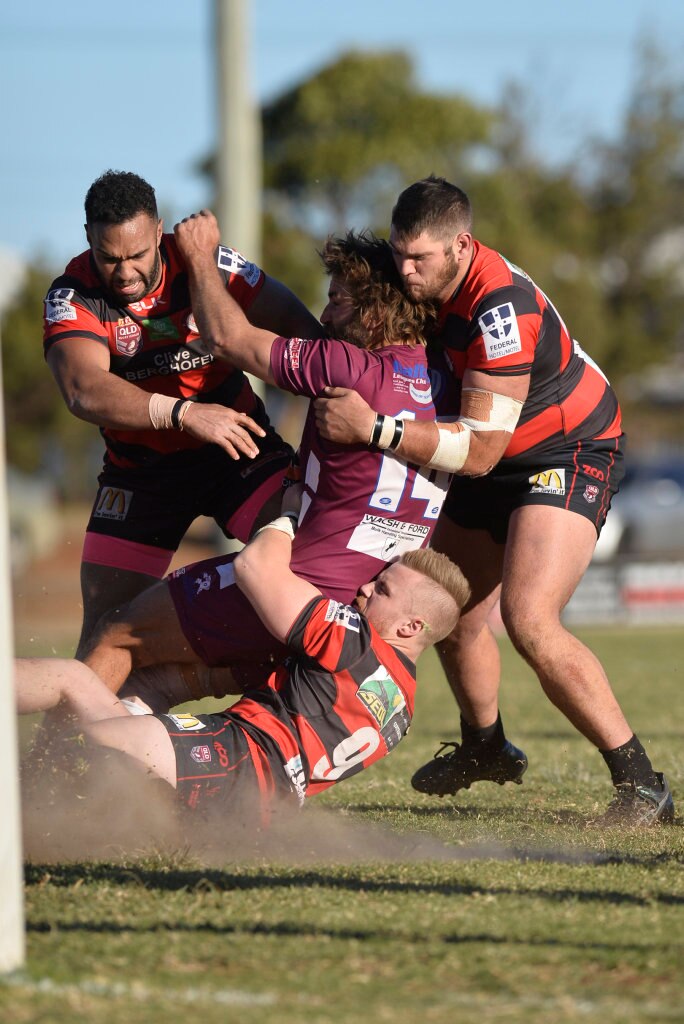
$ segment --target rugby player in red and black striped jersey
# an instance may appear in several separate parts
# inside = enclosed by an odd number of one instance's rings
[[[478,780],[521,782],[527,763],[524,754],[506,740],[498,709],[499,651],[487,620],[499,596],[504,624],[517,649],[536,672],[547,696],[602,753],[618,792],[605,820],[648,824],[673,818],[672,798],[662,774],[654,772],[646,752],[625,719],[603,669],[591,651],[564,628],[560,616],[590,562],[598,535],[623,474],[624,438],[618,401],[604,374],[573,339],[556,308],[525,272],[473,237],[471,207],[466,193],[443,179],[431,177],[411,185],[400,196],[393,211],[390,241],[406,292],[416,300],[437,299],[441,304],[440,343],[461,386],[460,414],[450,423],[407,423],[397,451],[409,461],[455,474],[432,544],[461,565],[472,587],[472,598],[454,633],[440,648],[443,666],[461,710],[462,743],[419,769],[412,781],[417,790],[440,795],[452,794]],[[353,391],[330,390],[317,403],[318,427],[328,439],[353,444],[392,428]]]
[[[219,226],[211,213],[205,210],[176,225],[176,236],[189,268],[193,305],[207,346],[214,352],[264,380],[311,399],[332,382],[353,386],[391,416],[432,420],[458,400],[451,377],[439,353],[427,364],[425,332],[436,324],[436,307],[411,303],[403,293],[388,243],[363,233],[328,239],[320,255],[330,279],[329,302],[321,317],[331,336],[307,340],[280,337],[250,325],[237,304],[226,294],[212,261]],[[232,556],[223,555],[182,568],[100,622],[82,658],[116,692],[133,670],[146,669],[123,692],[127,698],[133,694],[157,712],[194,697],[242,691],[245,671],[264,678],[262,663],[279,659],[283,653],[234,583]],[[450,475],[409,465],[390,450],[332,444],[319,438],[310,407],[300,447],[303,492],[299,532],[293,549],[292,570],[335,600],[351,602],[361,584],[402,552],[427,546],[448,489]],[[149,671],[170,662],[183,667],[173,672]],[[233,677],[219,671],[207,672],[201,666],[232,667]]]
[[[72,414],[100,426],[106,445],[104,465],[85,537],[81,576],[84,612],[82,642],[105,611],[129,599],[163,575],[189,525],[200,515],[212,517],[225,534],[246,541],[259,521],[264,522],[277,510],[282,479],[293,452],[271,427],[264,408],[244,374],[224,361],[216,361],[204,346],[192,314],[187,272],[172,235],[164,234],[152,186],[133,173],[108,171],[90,186],[85,203],[88,250],[75,258],[52,284],[45,301],[44,340],[46,359]],[[218,245],[214,257],[224,285],[257,325],[307,337],[319,333],[318,323],[288,290],[229,248]]]
[[[63,705],[72,711],[90,742],[126,753],[141,767],[175,787],[180,802],[194,810],[211,808],[223,815],[246,809],[265,824],[275,799],[284,798],[294,806],[343,779],[356,774],[390,752],[404,736],[412,719],[416,681],[414,664],[422,651],[452,631],[470,590],[461,571],[445,556],[428,549],[408,551],[361,588],[364,610],[324,597],[313,585],[295,575],[289,567],[294,523],[286,515],[263,527],[235,559],[235,581],[271,634],[291,648],[291,657],[271,674],[266,685],[250,691],[223,713],[132,716],[108,688],[84,663],[61,659],[18,659],[15,666],[18,713],[33,713]]]

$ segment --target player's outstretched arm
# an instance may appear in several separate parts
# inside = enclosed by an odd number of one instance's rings
[[[461,475],[478,476],[487,474],[502,458],[517,423],[529,386],[529,375],[493,380],[487,375],[474,371],[467,371],[463,383],[460,415],[449,422],[403,420],[399,427],[393,417],[378,415],[356,392],[342,388],[327,388],[315,402],[316,423],[322,436],[338,443],[364,443],[391,450],[408,462]]]
[[[285,641],[296,618],[312,599],[320,595],[320,591],[311,584],[294,574],[289,565],[294,534],[293,520],[288,516],[283,516],[261,529],[247,546],[239,553],[234,562],[236,584],[249,600],[262,621],[271,634],[281,641]]]
[[[187,265],[190,285],[193,314],[203,341],[213,356],[221,358],[269,383],[275,383],[270,368],[270,353],[275,334],[252,325],[239,305],[227,291],[216,264],[215,253],[220,240],[218,224],[211,211],[203,210],[174,225],[174,232],[179,249]]]

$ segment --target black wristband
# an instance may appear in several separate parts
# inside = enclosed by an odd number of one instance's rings
[[[384,414],[376,414],[374,425],[372,429],[370,441],[371,445],[377,445],[380,439],[385,419]]]
[[[181,408],[185,405],[187,399],[180,398],[175,403],[171,411],[171,420],[173,428],[180,429],[180,423],[179,416]]]
[[[403,437],[404,429],[404,422],[400,419],[396,419],[393,437],[387,447],[392,451],[396,451],[400,444]]]

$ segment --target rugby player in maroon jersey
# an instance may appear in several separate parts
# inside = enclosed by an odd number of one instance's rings
[[[276,800],[285,799],[294,805],[367,767],[390,752],[404,736],[412,719],[416,682],[414,665],[421,652],[452,630],[470,590],[461,572],[443,555],[427,549],[408,551],[361,588],[365,611],[322,596],[318,589],[292,572],[290,562],[295,523],[286,515],[263,527],[234,561],[235,582],[266,627],[293,655],[271,673],[266,684],[248,692],[221,714],[132,716],[108,687],[83,662],[63,659],[18,659],[15,664],[18,713],[35,713],[60,706],[68,708],[90,743],[126,753],[139,768],[176,788],[178,801],[192,810],[212,808],[223,815],[245,808],[264,825]]]
[[[503,622],[515,647],[535,671],[547,696],[604,756],[617,792],[602,822],[644,825],[673,820],[673,802],[666,779],[653,769],[649,757],[625,719],[602,666],[593,653],[564,627],[560,616],[590,562],[598,536],[623,473],[624,438],[618,401],[603,373],[572,338],[554,305],[523,271],[473,237],[471,205],[465,193],[442,178],[429,177],[406,188],[393,209],[390,243],[407,294],[418,300],[433,299],[441,302],[439,341],[462,388],[458,419],[451,423],[406,423],[397,451],[407,460],[455,474],[432,544],[460,564],[472,588],[472,597],[454,633],[439,648],[441,660],[461,713],[461,744],[446,742],[433,760],[416,772],[412,781],[418,791],[444,796],[480,780],[521,782],[528,759],[506,739],[498,708],[499,650],[487,620],[499,597]],[[392,425],[353,390],[330,390],[316,403],[318,427],[325,438],[355,444],[392,434]]]
[[[283,473],[293,453],[271,426],[264,408],[243,373],[225,361],[216,361],[205,349],[192,314],[186,269],[172,234],[164,234],[153,188],[138,175],[109,170],[92,184],[85,199],[87,250],[73,259],[52,284],[45,299],[44,344],[47,363],[72,414],[101,428],[107,451],[85,538],[81,574],[84,615],[82,642],[105,611],[121,604],[163,576],[190,523],[201,515],[210,516],[225,534],[245,541],[260,522],[268,521],[277,510]],[[213,270],[257,325],[310,336],[318,332],[318,323],[288,290],[228,247],[217,245]]]
[[[250,325],[237,304],[226,293],[212,260],[219,228],[213,215],[203,211],[176,226],[176,238],[189,270],[193,307],[205,343],[213,354],[269,382],[312,399],[330,383],[346,383],[377,403],[392,417],[432,419],[457,399],[448,392],[454,385],[439,355],[428,368],[423,338],[427,327],[436,323],[436,308],[414,304],[403,295],[388,243],[363,234],[328,240],[321,256],[331,278],[328,303],[322,317],[332,337],[307,340],[279,337]],[[234,584],[232,557],[223,555],[183,568],[101,622],[82,659],[117,692],[132,670],[145,669],[122,691],[128,698],[133,692],[158,712],[194,697],[242,691],[246,672],[264,678],[259,662],[270,662],[284,654]],[[449,484],[449,475],[408,465],[388,451],[361,445],[353,449],[320,440],[310,409],[300,448],[303,492],[300,530],[293,551],[292,569],[329,596],[348,603],[363,583],[399,554],[427,545]],[[217,671],[207,673],[201,666],[231,666],[234,678]],[[150,669],[172,661],[183,669],[159,672]],[[340,335],[354,337],[354,343],[338,339]]]

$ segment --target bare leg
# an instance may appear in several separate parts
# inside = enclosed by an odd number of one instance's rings
[[[98,622],[104,614],[127,603],[144,590],[158,582],[157,577],[102,565],[86,562],[81,563],[81,588],[83,604],[83,625],[75,657],[81,658],[83,646],[90,637]]]
[[[632,732],[613,693],[606,675],[596,656],[561,624],[560,614],[575,590],[591,559],[597,535],[590,521],[574,512],[547,506],[528,506],[517,510],[511,518],[504,566],[501,602],[503,620],[515,647],[535,671],[547,696],[582,734],[601,750],[611,750],[627,742]]]
[[[39,659],[15,659],[15,689],[18,714],[29,714],[50,710],[62,704],[76,718],[81,725],[101,719],[117,716],[129,716],[122,704],[104,684],[95,673],[82,663],[73,659],[43,658]]]
[[[500,676],[500,659],[498,645],[487,621],[498,597],[503,559],[503,545],[495,544],[488,532],[462,529],[444,516],[440,519],[432,546],[446,554],[458,564],[471,585],[472,595],[453,633],[437,646],[443,669],[465,720],[475,727],[484,728],[495,722],[498,712],[498,692]]]
[[[82,660],[102,678],[113,692],[117,692],[133,671],[151,666],[169,663],[194,664],[199,660],[181,630],[166,579],[145,590],[127,605],[110,613],[100,622],[81,652]]]
[[[87,738],[95,744],[122,752],[128,755],[149,774],[156,776],[173,786],[177,787],[176,760],[173,746],[166,729],[158,719],[152,716],[126,716],[125,720],[121,718],[113,718],[91,723],[85,730]]]

